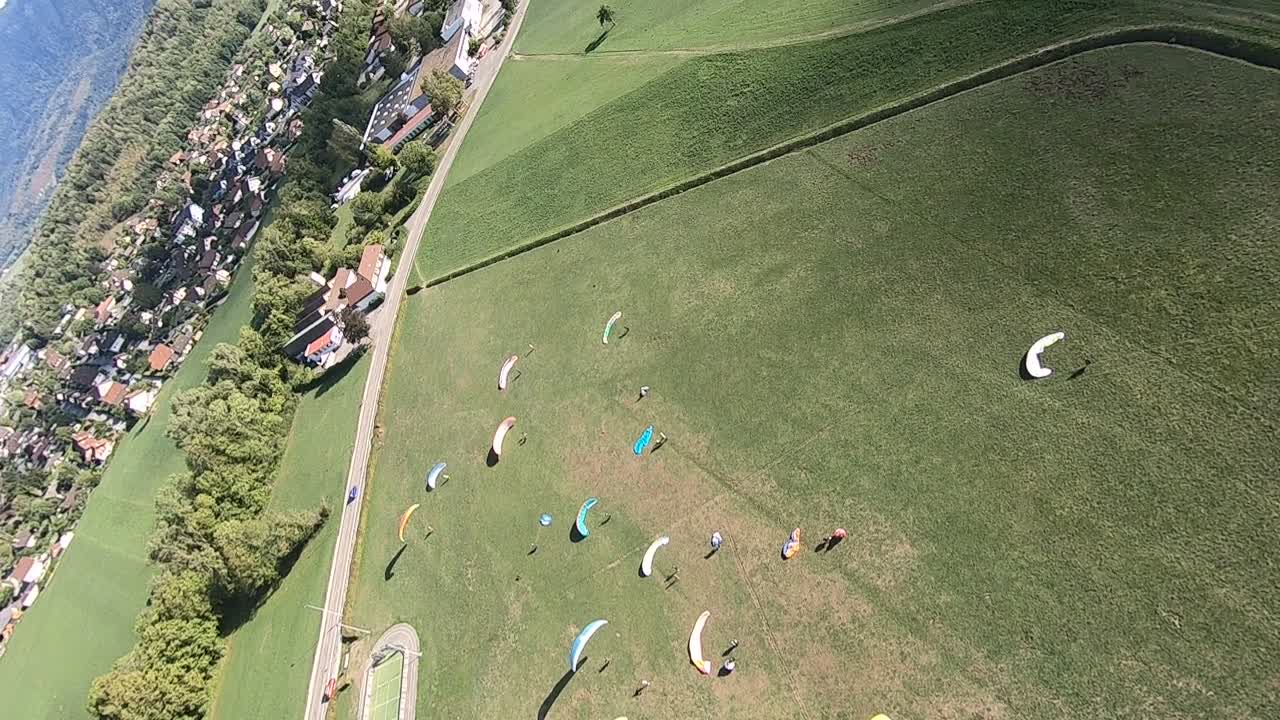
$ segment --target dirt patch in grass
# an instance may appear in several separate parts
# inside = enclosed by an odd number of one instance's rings
[[[1021,83],[1036,97],[1066,100],[1073,102],[1099,101],[1111,97],[1128,86],[1129,82],[1143,75],[1144,71],[1132,63],[1125,63],[1112,67],[1105,67],[1072,58],[1039,71],[1022,76]]]

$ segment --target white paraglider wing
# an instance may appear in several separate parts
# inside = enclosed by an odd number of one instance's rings
[[[512,416],[503,420],[499,425],[494,434],[492,445],[492,449],[495,455],[501,457],[503,442],[507,433],[516,424],[517,418]]]
[[[710,615],[710,611],[704,611],[696,621],[689,638],[689,655],[692,663],[702,674],[711,675],[712,671],[712,662],[703,658],[701,643],[701,635],[704,627]]]
[[[1032,377],[1037,379],[1047,377],[1053,373],[1052,369],[1044,367],[1040,362],[1040,354],[1051,345],[1065,338],[1065,332],[1055,332],[1039,339],[1032,345],[1026,356],[1024,361],[1026,372]]]
[[[441,462],[436,464],[429,473],[426,483],[429,490],[435,490],[440,476],[447,467],[446,463]]]
[[[654,541],[648,548],[645,553],[641,565],[641,572],[644,577],[649,577],[652,573],[652,567],[655,554],[659,548],[669,543],[670,539],[668,536],[661,536]]]
[[[500,370],[498,385],[500,390],[505,390],[508,384],[510,371],[514,366],[519,358],[518,355],[513,355],[505,361]]]

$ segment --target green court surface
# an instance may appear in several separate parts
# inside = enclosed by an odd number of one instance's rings
[[[402,671],[404,663],[404,653],[397,652],[374,668],[372,680],[374,686],[372,696],[372,706],[365,715],[370,720],[398,720],[400,713]]]

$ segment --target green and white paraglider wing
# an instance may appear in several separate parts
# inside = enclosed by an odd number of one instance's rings
[[[602,339],[603,344],[608,344],[610,336],[615,325],[622,316],[622,311],[617,311],[609,318],[604,329]]]

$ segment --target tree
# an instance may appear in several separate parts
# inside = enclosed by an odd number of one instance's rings
[[[500,3],[504,10],[509,15],[514,14],[517,6],[517,0],[500,0]]]
[[[460,105],[465,87],[463,83],[452,75],[435,69],[423,84],[423,92],[429,97],[432,108],[442,115],[449,115]]]
[[[263,232],[261,240],[259,240],[255,270],[290,278],[309,273],[314,269],[316,259],[310,244],[295,236],[283,233],[279,229],[272,227]]]
[[[612,8],[606,4],[602,4],[597,11],[596,17],[602,29],[607,24],[611,26],[615,25],[614,16],[614,12]]]
[[[215,531],[215,543],[225,561],[228,572],[228,596],[243,599],[254,599],[278,580],[283,562],[309,539],[324,521],[320,512],[277,512],[268,516],[224,523]]]
[[[362,133],[351,125],[337,118],[332,118],[333,130],[330,135],[329,148],[343,164],[348,166],[356,164],[362,156],[361,146],[363,141]]]
[[[159,574],[153,579],[148,604],[148,611],[141,617],[146,624],[171,620],[210,619],[214,618],[214,610],[210,603],[210,584],[211,578],[192,571],[176,572],[165,571]]]
[[[434,151],[424,141],[414,141],[407,144],[401,151],[399,155],[399,160],[407,178],[412,180],[427,176],[433,172],[438,160]]]
[[[384,171],[391,170],[399,166],[399,162],[395,154],[393,153],[384,145],[379,145],[374,146],[371,156],[372,165],[379,170]]]
[[[347,340],[354,343],[358,343],[362,341],[368,336],[370,328],[364,313],[351,306],[343,309],[339,315],[339,323]]]
[[[357,226],[366,230],[371,229],[380,224],[385,210],[385,202],[381,193],[365,192],[358,195],[350,204],[353,221]],[[404,158],[401,158],[401,164],[405,162]]]
[[[407,56],[406,52],[398,47],[395,47],[385,52],[382,58],[382,64],[386,73],[386,77],[391,78],[393,82],[397,81],[405,71],[407,67]]]

